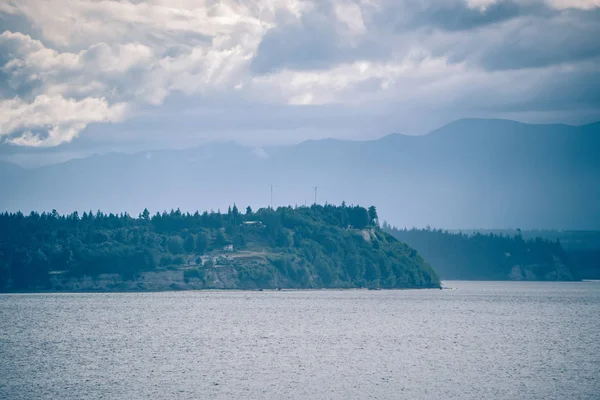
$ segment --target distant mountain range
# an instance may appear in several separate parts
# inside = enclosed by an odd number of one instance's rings
[[[152,212],[179,207],[183,210],[226,208],[230,204],[255,207],[269,205],[272,184],[274,205],[312,204],[317,186],[317,202],[376,205],[381,218],[397,226],[431,226],[449,228],[523,228],[600,229],[600,122],[582,126],[556,125],[534,125],[505,120],[466,119],[453,122],[424,136],[391,135],[371,141],[316,140],[292,146],[255,149],[231,143],[212,144],[183,150],[162,150],[129,155],[117,153],[98,155],[34,169],[23,169],[9,163],[0,163],[0,210],[57,210],[61,212],[80,210],[127,211],[136,215],[147,206]]]

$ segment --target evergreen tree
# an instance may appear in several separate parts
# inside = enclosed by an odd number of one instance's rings
[[[188,234],[185,239],[183,245],[183,247],[186,253],[192,253],[196,247],[195,238],[194,240],[194,235],[190,234]]]
[[[376,225],[378,220],[378,216],[377,214],[376,207],[373,205],[368,208],[368,212],[371,226],[372,225]]]

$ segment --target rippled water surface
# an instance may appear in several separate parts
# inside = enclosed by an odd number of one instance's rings
[[[254,292],[224,291],[90,294],[0,294],[0,398],[15,399],[132,399],[211,398],[284,399],[400,399],[600,399],[600,282],[566,283],[445,282],[453,290],[367,291],[274,291]]]

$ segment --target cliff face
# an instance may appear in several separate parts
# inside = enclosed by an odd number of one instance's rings
[[[255,285],[242,284],[237,276],[237,271],[230,267],[225,268],[215,268],[206,272],[205,276],[196,275],[188,277],[185,270],[150,271],[138,274],[132,277],[125,277],[119,274],[101,274],[94,276],[73,277],[61,275],[56,275],[51,278],[51,290],[62,291],[153,291],[176,290],[223,289],[246,289],[259,288]]]
[[[405,282],[398,280],[394,286],[381,282],[355,282],[342,279],[337,279],[323,286],[323,279],[317,271],[311,272],[304,259],[296,257],[287,257],[286,253],[270,253],[228,252],[226,256],[219,252],[205,258],[204,264],[188,265],[127,275],[117,273],[77,276],[66,273],[52,273],[47,285],[30,288],[33,290],[79,292],[77,291],[147,291],[225,289],[253,290],[260,289],[283,289],[352,288],[366,287],[405,288],[440,288],[440,282],[435,274],[417,279],[407,277]],[[373,233],[369,240],[378,241]],[[218,259],[217,264],[213,264],[212,259]],[[423,262],[419,258],[416,262]]]
[[[562,260],[555,256],[553,256],[551,261],[542,264],[514,265],[508,275],[508,279],[513,280],[544,281],[571,281],[575,279],[570,269]]]

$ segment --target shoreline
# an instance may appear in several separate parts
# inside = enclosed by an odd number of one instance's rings
[[[91,294],[96,293],[100,294],[105,293],[154,293],[177,292],[298,292],[303,291],[307,292],[326,291],[395,291],[418,290],[452,290],[452,288],[436,287],[418,287],[396,288],[381,288],[377,289],[363,288],[346,288],[340,287],[338,288],[275,288],[253,289],[227,288],[186,289],[143,290],[51,290],[29,290],[7,291],[0,291],[0,295],[11,294]]]
[[[27,294],[99,294],[120,293],[124,294],[143,293],[190,292],[290,292],[307,292],[330,291],[396,291],[419,290],[433,290],[456,291],[456,287],[442,285],[439,287],[418,287],[396,288],[379,288],[375,289],[363,287],[311,288],[274,288],[252,289],[230,288],[181,289],[129,290],[56,290],[52,289],[46,290],[22,290],[0,291],[0,295]],[[600,283],[600,280],[559,281],[523,281],[501,280],[448,280],[442,282],[493,283],[538,283],[542,284],[549,283]]]

